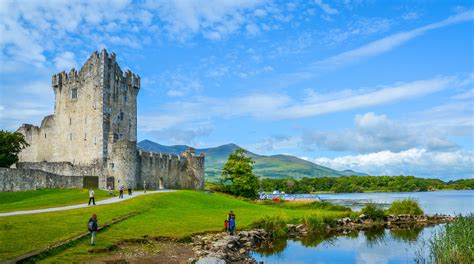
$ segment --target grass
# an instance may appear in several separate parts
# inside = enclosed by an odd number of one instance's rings
[[[445,225],[444,230],[435,233],[429,241],[429,251],[428,256],[424,256],[422,252],[418,252],[418,257],[414,260],[418,263],[431,263],[444,264],[467,263],[474,263],[474,213],[467,216],[460,216],[454,221]]]
[[[259,201],[258,203],[266,205],[276,206],[277,207],[289,209],[296,209],[317,210],[340,211],[346,212],[350,212],[351,210],[350,208],[328,202],[312,201],[299,200],[295,201],[286,201],[280,200],[279,202],[275,202],[270,200],[266,200],[264,201]]]
[[[8,259],[38,249],[43,248],[56,242],[64,240],[86,231],[87,220],[92,213],[97,213],[100,224],[134,211],[137,215],[117,224],[98,234],[95,249],[105,249],[111,247],[121,240],[139,238],[145,236],[161,236],[181,238],[197,233],[222,230],[224,221],[229,210],[234,210],[237,217],[236,225],[238,230],[248,227],[254,220],[266,215],[273,216],[277,215],[286,221],[294,219],[300,219],[308,214],[317,214],[329,218],[335,218],[347,216],[348,212],[320,210],[294,210],[256,204],[218,193],[213,194],[191,191],[180,191],[176,192],[151,194],[119,203],[66,211],[39,214],[4,217],[0,217],[0,260]],[[77,245],[45,260],[47,262],[73,262],[84,261],[99,254],[89,254],[90,247],[86,240]]]
[[[0,192],[0,212],[9,212],[14,211],[38,209],[72,205],[76,204],[87,203],[89,198],[89,190],[85,189],[39,189],[41,190],[18,192]],[[95,197],[96,201],[111,198],[106,191],[99,190],[95,190]]]
[[[417,215],[421,215],[424,213],[423,211],[416,200],[412,199],[403,199],[405,200],[396,201],[392,202],[391,206],[390,207],[387,211],[387,213],[397,215],[404,214]]]
[[[370,203],[361,209],[361,214],[365,214],[368,218],[375,220],[379,220],[383,219],[384,215],[384,211],[379,205]]]

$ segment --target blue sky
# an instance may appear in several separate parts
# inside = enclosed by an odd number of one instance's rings
[[[42,117],[53,112],[54,96],[50,84],[51,74],[74,67],[79,68],[93,51],[105,48],[116,53],[123,69],[129,68],[142,77],[142,86],[138,100],[138,140],[149,139],[166,145],[186,144],[198,147],[210,147],[232,142],[260,154],[291,154],[335,169],[351,169],[376,175],[387,174],[396,175],[403,174],[450,179],[474,177],[474,11],[472,1],[265,1],[228,1],[0,1],[0,128],[14,130],[24,123],[40,124]]]

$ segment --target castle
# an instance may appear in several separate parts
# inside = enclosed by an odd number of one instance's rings
[[[98,188],[108,188],[117,189],[120,184],[131,185],[135,188],[141,188],[146,181],[147,188],[200,189],[204,188],[204,154],[196,156],[193,149],[189,149],[179,156],[145,151],[137,149],[137,98],[140,88],[140,77],[130,71],[123,72],[118,64],[114,52],[109,55],[105,49],[99,53],[94,51],[79,71],[72,69],[69,73],[63,72],[53,75],[52,86],[55,96],[54,114],[44,118],[39,127],[28,124],[22,125],[17,131],[23,134],[30,146],[21,151],[16,168],[21,169],[33,169],[64,176],[96,176]]]

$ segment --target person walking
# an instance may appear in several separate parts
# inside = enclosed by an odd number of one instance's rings
[[[122,183],[119,188],[119,198],[122,199],[123,199],[124,186]]]
[[[131,196],[132,194],[132,188],[130,183],[129,182],[127,187],[128,189],[128,195]]]
[[[88,205],[92,204],[91,203],[92,200],[94,206],[95,204],[96,206],[95,202],[95,193],[93,189],[90,189],[89,192],[89,200]]]
[[[144,181],[143,186],[144,192],[146,195],[146,181]]]
[[[96,234],[98,230],[98,223],[96,214],[93,214],[89,220],[88,223],[88,229],[91,234],[91,246],[93,246],[95,245],[94,241]]]

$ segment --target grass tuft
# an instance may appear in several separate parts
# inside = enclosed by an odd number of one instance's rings
[[[367,215],[369,219],[378,220],[383,219],[384,215],[384,211],[381,207],[381,206],[377,204],[370,203],[365,206],[365,207],[361,209],[361,213]]]
[[[416,200],[408,198],[403,200],[393,202],[387,212],[390,214],[400,215],[400,214],[421,215],[424,213],[419,204]]]

